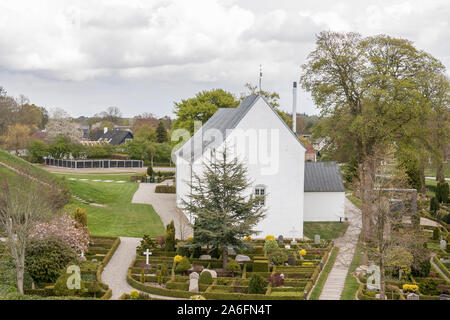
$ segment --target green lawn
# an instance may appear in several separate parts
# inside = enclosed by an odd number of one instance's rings
[[[348,195],[346,196],[357,208],[361,209],[362,205],[362,203],[360,199],[353,195]]]
[[[362,261],[362,255],[363,249],[362,245],[359,241],[354,254],[354,255],[347,274],[345,282],[343,291],[342,291],[340,299],[343,300],[355,300],[355,294],[359,287],[359,283],[352,274],[356,269],[357,267],[361,265]]]
[[[156,236],[164,234],[165,230],[160,218],[151,205],[139,204],[132,204],[131,200],[139,185],[136,183],[114,183],[66,180],[71,189],[73,194],[82,199],[91,203],[105,205],[105,207],[101,207],[85,204],[73,198],[71,202],[66,208],[72,210],[79,207],[85,209],[88,217],[88,227],[92,235],[101,236],[116,236],[141,237],[145,234],[152,236]],[[112,179],[108,178],[102,180],[127,180],[125,179]],[[74,177],[66,174],[66,178]]]
[[[329,274],[336,260],[339,251],[339,247],[334,247],[324,268],[320,274],[320,275],[312,292],[309,298],[309,300],[318,300]]]
[[[436,175],[436,169],[431,167],[427,167],[426,169],[425,167],[425,176],[431,177],[435,177]],[[450,163],[444,163],[444,174],[446,178],[450,178]]]
[[[323,239],[329,240],[337,238],[344,234],[348,227],[348,223],[344,222],[340,223],[341,222],[304,222],[304,235],[311,239],[314,239],[314,236],[318,234]]]

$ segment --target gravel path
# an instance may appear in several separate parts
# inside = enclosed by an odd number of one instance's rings
[[[151,204],[160,217],[164,225],[165,226],[173,220],[175,224],[176,236],[179,239],[186,239],[193,235],[192,227],[185,215],[176,207],[176,195],[174,194],[155,193],[156,183],[140,183],[137,192],[133,195],[132,203]],[[166,185],[170,181],[165,181],[159,185]]]
[[[124,293],[129,293],[136,289],[132,287],[127,283],[126,279],[129,267],[136,255],[136,248],[140,243],[140,238],[121,237],[121,242],[119,246],[108,264],[104,269],[102,275],[102,281],[107,284],[112,291],[112,300],[117,300]],[[151,294],[147,294],[151,297],[159,299],[172,300],[179,300],[176,298],[167,297]]]
[[[345,234],[341,237],[335,240],[335,245],[340,249],[333,267],[328,276],[321,294],[318,300],[339,300],[343,289],[350,264],[352,260],[357,243],[362,224],[361,219],[361,211],[346,198],[345,201],[345,216],[348,220],[349,226]]]

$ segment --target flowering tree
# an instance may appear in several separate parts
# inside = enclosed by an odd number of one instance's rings
[[[88,248],[90,237],[87,227],[80,224],[68,213],[64,213],[58,216],[49,222],[38,223],[31,232],[31,238],[43,239],[49,237],[53,237],[67,243],[77,252],[86,252]]]

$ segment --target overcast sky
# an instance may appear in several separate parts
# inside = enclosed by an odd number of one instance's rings
[[[173,102],[193,96],[198,91],[214,88],[222,88],[239,95],[247,82],[257,83],[260,63],[263,67],[263,89],[280,92],[282,109],[290,111],[292,104],[292,82],[298,80],[301,65],[314,47],[315,35],[322,30],[355,31],[367,35],[383,34],[410,39],[420,48],[440,59],[446,66],[450,67],[450,0],[348,0],[344,1],[330,0],[303,1],[285,0],[270,1],[256,0],[182,0],[178,1],[158,0],[104,0],[74,1],[54,0],[42,1],[0,0],[0,84],[12,95],[25,94],[33,103],[49,108],[61,107],[74,116],[92,115],[112,106],[118,106],[126,117],[150,111],[158,116],[172,115]],[[298,112],[318,113],[308,94],[300,91]]]

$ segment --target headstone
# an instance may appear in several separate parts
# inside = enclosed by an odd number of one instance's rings
[[[197,272],[192,272],[189,276],[189,292],[197,292],[199,291],[199,287],[198,282],[199,276]]]
[[[440,249],[445,250],[446,250],[447,246],[447,244],[446,240],[441,240],[440,243]]]
[[[189,271],[194,272],[201,272],[204,268],[204,266],[202,265],[196,264],[192,264],[191,269],[190,267]]]
[[[408,294],[407,295],[407,300],[419,300],[419,295],[418,295],[414,293],[410,293]]]
[[[238,263],[251,261],[251,258],[245,255],[242,255],[240,254],[236,256],[235,261],[238,262]]]
[[[292,246],[298,245],[297,244],[297,242],[295,238],[290,242],[291,247]]]
[[[148,266],[149,262],[149,256],[153,255],[152,254],[149,250],[148,248],[145,252],[142,253],[146,256],[146,263]]]
[[[285,245],[285,249],[290,249],[292,247],[289,245]]]
[[[439,297],[440,300],[450,300],[450,295],[446,294],[441,294]]]
[[[282,235],[279,235],[277,241],[279,246],[282,246],[284,241],[284,239]]]
[[[314,238],[314,242],[315,244],[319,244],[320,242],[320,235],[315,235]]]
[[[95,262],[99,261],[97,260],[99,259],[94,258],[90,261]]]
[[[230,248],[229,246],[228,251],[228,255],[236,255],[236,253],[234,249],[235,248]]]
[[[202,255],[198,258],[201,260],[211,260],[212,259],[211,255]]]
[[[201,274],[205,272],[209,272],[211,274],[212,278],[217,278],[217,272],[214,270],[207,269],[203,269],[203,272],[202,270]]]
[[[291,253],[288,257],[288,264],[291,266],[295,266],[296,264],[295,256],[292,254]]]

